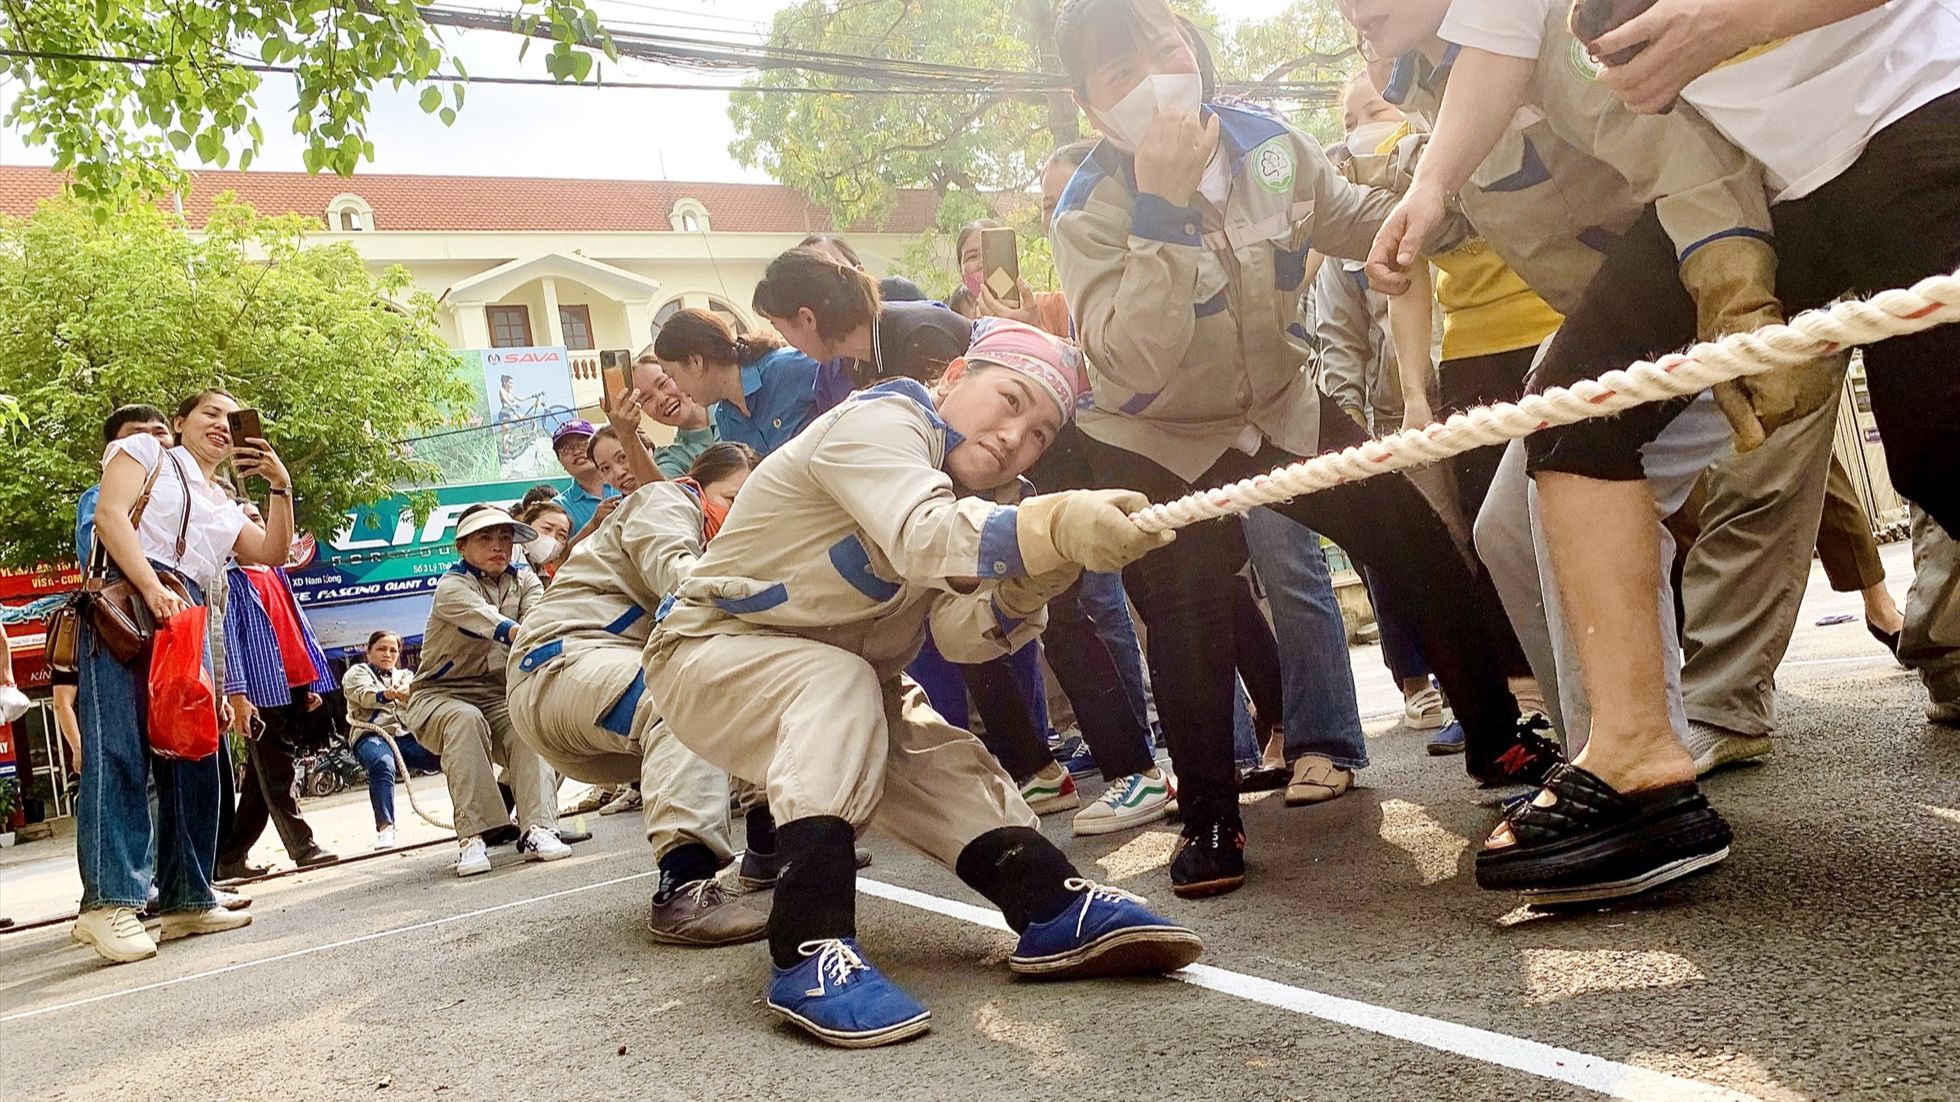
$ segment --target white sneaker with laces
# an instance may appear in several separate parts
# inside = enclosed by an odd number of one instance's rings
[[[1444,706],[1444,699],[1441,691],[1432,685],[1406,699],[1403,714],[1403,725],[1411,730],[1422,731],[1439,730],[1451,722],[1449,712]]]
[[[81,912],[71,929],[71,935],[76,942],[91,946],[102,958],[115,963],[127,963],[156,956],[157,945],[143,926],[136,909],[127,907],[103,907]]]
[[[378,851],[394,847],[397,843],[397,836],[395,827],[391,824],[377,831],[375,847]]]
[[[516,845],[529,861],[554,861],[570,855],[572,851],[570,846],[561,841],[552,829],[541,826],[534,826],[529,829]]]
[[[206,910],[167,913],[162,916],[159,941],[167,941],[236,929],[250,924],[254,918],[248,911],[230,911],[219,905]]]
[[[1171,797],[1168,778],[1161,773],[1156,778],[1144,773],[1133,774],[1111,782],[1100,796],[1075,816],[1072,822],[1073,834],[1080,836],[1107,834],[1145,825],[1166,818]]]
[[[489,872],[491,868],[486,846],[481,836],[472,836],[460,841],[457,861],[455,867],[455,874],[461,878]]]

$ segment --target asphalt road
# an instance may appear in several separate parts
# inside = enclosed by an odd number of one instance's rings
[[[862,939],[872,957],[934,1010],[934,1032],[896,1048],[846,1054],[777,1027],[759,1003],[768,968],[760,946],[694,952],[652,945],[638,926],[653,883],[637,823],[593,818],[598,837],[555,865],[522,865],[505,849],[492,876],[455,880],[446,846],[256,884],[253,927],[169,945],[151,962],[103,968],[60,927],[0,936],[0,1084],[22,1099],[932,1099],[1513,1099],[1721,1097],[1944,1100],[1960,1095],[1960,732],[1924,724],[1917,681],[1875,655],[1859,630],[1807,626],[1846,599],[1817,595],[1782,674],[1784,726],[1772,759],[1716,777],[1709,791],[1738,834],[1734,858],[1712,873],[1628,906],[1539,916],[1471,884],[1470,849],[1492,817],[1451,759],[1426,758],[1418,735],[1376,725],[1364,787],[1326,807],[1288,811],[1274,798],[1247,806],[1252,881],[1223,900],[1182,902],[1167,891],[1168,827],[1077,841],[1058,815],[1046,827],[1089,875],[1141,892],[1206,936],[1210,950],[1189,980],[1031,984],[1006,975],[1007,935],[974,921],[976,899],[949,873],[875,836],[859,912]]]

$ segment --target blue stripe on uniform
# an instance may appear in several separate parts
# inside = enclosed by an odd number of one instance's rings
[[[512,635],[518,625],[515,621],[506,618],[498,624],[494,632],[495,641],[506,646],[510,645]]]
[[[895,598],[902,588],[900,584],[880,577],[874,572],[868,552],[857,534],[849,534],[829,548],[828,557],[834,568],[857,591],[874,601],[881,603]]]
[[[1209,300],[1195,306],[1194,311],[1195,317],[1201,319],[1218,314],[1226,310],[1227,306],[1226,290],[1222,289]]]
[[[1156,195],[1145,193],[1137,196],[1133,205],[1130,231],[1132,235],[1143,239],[1194,247],[1201,244],[1200,217],[1193,208],[1174,206]]]
[[[603,729],[623,737],[631,737],[633,716],[645,691],[644,673],[636,673],[633,681],[619,698],[600,718],[599,724]]]
[[[757,613],[780,606],[788,600],[787,587],[782,583],[777,583],[747,597],[739,598],[714,597],[711,602],[722,611],[736,615]]]
[[[1549,181],[1551,174],[1530,139],[1524,138],[1522,163],[1517,171],[1485,187],[1483,191],[1495,193],[1513,193],[1527,190]]]
[[[1025,576],[1027,569],[1020,552],[1017,533],[1018,511],[1014,506],[996,506],[989,514],[982,527],[977,564],[977,576],[997,579]]]
[[[562,642],[553,640],[538,647],[529,652],[519,663],[520,670],[527,673],[535,670],[560,655],[563,649]]]
[[[605,626],[606,631],[615,635],[622,635],[647,614],[645,609],[634,604],[613,621]]]
[[[1772,236],[1768,233],[1758,230],[1746,228],[1735,228],[1710,235],[1691,244],[1680,253],[1679,260],[1683,261],[1700,249],[1721,240],[1731,238],[1744,238],[1765,241],[1773,241]]]

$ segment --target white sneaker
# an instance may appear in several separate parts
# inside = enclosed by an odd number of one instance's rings
[[[241,894],[214,887],[212,893],[217,905],[227,910],[243,910],[251,905],[251,899]]]
[[[71,929],[71,936],[76,942],[90,946],[104,959],[117,963],[131,962],[156,956],[157,945],[143,926],[136,909],[127,907],[105,907],[81,912]]]
[[[1442,693],[1433,685],[1404,700],[1403,725],[1411,730],[1422,731],[1438,730],[1450,723],[1450,715],[1445,707]]]
[[[167,941],[236,929],[250,924],[253,919],[249,911],[231,911],[216,905],[208,910],[166,913],[162,917],[159,941]]]
[[[392,824],[377,831],[375,847],[378,851],[394,847],[397,843],[397,836],[395,828]]]
[[[1727,765],[1767,755],[1774,746],[1769,735],[1747,735],[1714,725],[1691,720],[1685,746],[1694,755],[1697,777],[1703,777]]]
[[[489,872],[491,868],[486,846],[481,836],[471,836],[460,841],[457,861],[455,867],[455,874],[461,878]]]
[[[1079,807],[1080,800],[1073,777],[1060,764],[1050,764],[1021,786],[1021,795],[1035,815],[1043,815]]]
[[[639,790],[628,786],[620,789],[614,798],[598,809],[600,815],[607,816],[629,811],[637,811],[643,807],[643,793]]]
[[[517,850],[530,861],[553,861],[570,855],[572,851],[570,846],[561,841],[552,829],[541,826],[533,826],[517,842]]]
[[[1075,816],[1072,823],[1073,833],[1079,836],[1097,835],[1117,832],[1164,819],[1168,813],[1170,790],[1168,778],[1164,774],[1154,778],[1145,773],[1137,773],[1111,782],[1102,795]]]

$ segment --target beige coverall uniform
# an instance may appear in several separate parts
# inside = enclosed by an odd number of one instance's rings
[[[440,758],[451,797],[457,837],[468,837],[506,825],[510,819],[500,796],[493,764],[502,766],[516,801],[520,828],[555,828],[558,778],[538,755],[516,735],[506,701],[506,656],[518,623],[543,593],[541,581],[529,569],[513,566],[496,576],[486,575],[459,561],[439,579],[425,630],[421,662],[411,690],[407,719],[421,743]]]
[[[1017,787],[975,736],[942,720],[902,670],[920,650],[928,622],[941,652],[953,662],[977,662],[1011,652],[1039,633],[1045,614],[1018,621],[999,611],[991,581],[1022,574],[1014,506],[958,495],[942,464],[958,438],[938,416],[927,390],[911,380],[895,380],[853,396],[769,457],[750,476],[728,519],[654,631],[644,659],[648,692],[682,743],[736,777],[763,785],[779,824],[822,815],[873,826],[952,868],[965,845],[994,829],[1038,826]]]
[[[508,675],[510,712],[521,737],[558,771],[581,781],[610,786],[640,781],[645,827],[656,858],[690,840],[707,846],[723,862],[732,855],[728,776],[684,747],[660,720],[646,691],[641,662],[656,608],[690,573],[703,548],[703,513],[694,493],[677,483],[659,481],[624,498],[604,526],[579,545],[555,576],[551,587],[522,620],[522,642],[511,651]]]

